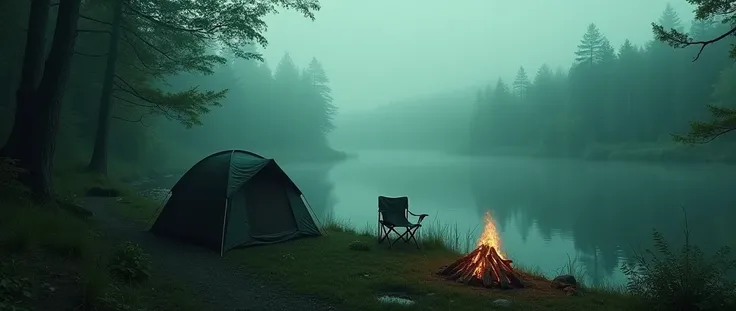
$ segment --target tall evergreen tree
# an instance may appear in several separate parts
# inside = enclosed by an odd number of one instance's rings
[[[578,49],[575,53],[576,56],[575,61],[579,64],[585,64],[592,65],[601,61],[604,53],[603,48],[605,38],[603,36],[597,26],[592,22],[587,28],[587,30],[578,46]]]
[[[522,65],[517,72],[517,74],[513,82],[513,88],[514,94],[518,99],[521,102],[525,101],[527,96],[530,83],[529,78]]]

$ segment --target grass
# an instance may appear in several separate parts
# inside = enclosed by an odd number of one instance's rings
[[[449,264],[460,257],[461,253],[452,249],[468,240],[449,225],[425,232],[422,250],[417,250],[414,245],[401,243],[390,250],[385,244],[377,245],[372,226],[362,230],[351,229],[345,222],[329,220],[323,226],[327,234],[323,237],[297,240],[277,245],[234,250],[227,254],[226,260],[244,269],[258,273],[265,278],[282,283],[297,292],[321,297],[348,310],[390,310],[394,307],[403,310],[481,310],[494,309],[493,300],[506,299],[513,301],[511,310],[614,310],[631,309],[632,303],[628,296],[620,292],[598,289],[582,289],[579,296],[566,296],[562,291],[552,288],[550,283],[535,270],[519,269],[531,283],[532,287],[524,290],[514,291],[491,290],[473,287],[441,279],[434,274],[441,266]],[[415,300],[415,304],[411,306],[395,306],[378,303],[377,298],[383,295],[395,295]],[[566,272],[576,272],[571,262]],[[444,241],[455,241],[449,245]]]
[[[66,210],[40,206],[22,198],[19,192],[7,191],[0,196],[0,284],[0,310],[101,310],[205,310],[186,286],[165,281],[153,271],[152,276],[147,282],[137,285],[119,280],[112,275],[109,263],[118,242],[107,238],[94,222],[85,220]],[[100,177],[73,171],[57,173],[55,177],[59,200],[64,204],[69,204],[83,196],[86,190],[95,187],[117,187],[116,183]],[[121,190],[127,198],[114,207],[124,216],[136,219],[152,208],[152,203],[135,195],[129,190]]]
[[[577,296],[567,296],[560,290],[551,288],[551,283],[538,270],[517,266],[516,270],[530,283],[527,289],[504,291],[472,287],[438,278],[434,273],[442,266],[453,262],[474,246],[477,231],[460,232],[456,226],[442,226],[438,223],[422,229],[422,249],[418,250],[411,244],[400,243],[392,249],[376,243],[376,228],[370,225],[357,231],[344,221],[328,218],[322,225],[326,235],[318,238],[302,239],[280,244],[234,250],[227,253],[223,263],[283,285],[296,292],[322,298],[345,310],[486,310],[500,309],[492,303],[497,299],[512,300],[509,310],[640,310],[646,295],[631,295],[622,287],[589,288],[580,283]],[[155,276],[142,286],[133,286],[113,280],[106,264],[112,251],[110,244],[94,225],[61,210],[53,210],[22,203],[13,204],[11,208],[0,210],[0,279],[0,310],[8,303],[44,309],[81,305],[88,310],[122,310],[126,308],[160,310],[200,310],[204,309],[185,286],[161,281]],[[158,209],[160,204],[139,196],[122,184],[99,177],[71,171],[55,175],[63,198],[73,200],[93,188],[117,189],[122,200],[113,208],[123,217],[147,223]],[[570,258],[557,273],[575,275],[581,282],[583,271],[575,258]],[[639,288],[669,288],[668,284],[659,284],[662,274],[642,272],[646,279]],[[412,299],[416,304],[409,306],[381,304],[376,298],[386,295]],[[662,264],[671,268],[667,274],[677,274],[681,266],[686,266],[689,255],[681,262]],[[672,294],[662,293],[650,302],[671,300]],[[688,278],[699,278],[689,272]]]

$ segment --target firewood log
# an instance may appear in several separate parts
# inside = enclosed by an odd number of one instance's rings
[[[441,274],[452,273],[452,271],[455,271],[457,267],[467,262],[468,261],[472,260],[472,258],[480,252],[481,248],[476,248],[474,251],[467,255],[457,260],[452,264],[447,267],[442,271],[441,270]]]
[[[485,269],[485,271],[483,273],[482,279],[484,288],[485,287],[491,287],[493,284],[492,285],[491,269]]]

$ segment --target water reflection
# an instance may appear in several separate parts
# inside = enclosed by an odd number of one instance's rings
[[[734,243],[733,229],[724,220],[734,216],[734,210],[728,207],[735,197],[727,190],[733,188],[734,183],[722,168],[702,165],[687,167],[661,167],[628,163],[588,163],[572,161],[537,161],[508,159],[477,164],[472,184],[479,215],[486,208],[491,208],[501,224],[513,223],[521,233],[522,248],[535,247],[529,239],[530,230],[537,231],[546,244],[559,244],[551,242],[556,238],[572,243],[580,264],[592,283],[622,282],[619,270],[621,258],[629,258],[633,250],[650,245],[653,227],[660,231],[677,247],[682,241],[683,206],[687,208],[689,225],[693,232],[692,240],[710,252],[723,245]],[[553,248],[542,257],[559,257],[559,252]],[[511,221],[517,213],[522,215]]]
[[[732,178],[735,168],[705,165],[665,167],[630,163],[600,163],[559,160],[502,159],[482,160],[416,152],[366,152],[358,158],[337,165],[329,172],[329,179],[334,185],[333,194],[337,200],[334,215],[359,227],[366,224],[374,227],[376,220],[376,198],[380,195],[395,196],[408,195],[412,209],[431,214],[428,225],[457,224],[459,232],[468,232],[479,225],[486,210],[490,210],[497,220],[505,250],[518,264],[539,268],[549,274],[555,273],[570,261],[576,261],[577,272],[585,272],[593,283],[619,283],[623,280],[619,270],[621,258],[628,258],[634,248],[649,246],[653,228],[658,228],[676,247],[682,240],[682,206],[686,206],[693,240],[709,252],[723,245],[734,245],[735,229],[729,223],[736,215],[736,211],[729,207],[735,196],[730,191],[736,183]]]

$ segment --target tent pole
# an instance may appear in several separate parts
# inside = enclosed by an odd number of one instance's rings
[[[312,208],[306,197],[302,194],[301,196],[309,210],[314,218],[318,223],[318,225],[323,234],[327,235],[327,232],[322,230],[323,228],[321,227],[323,227],[321,222]]]
[[[222,228],[221,243],[221,247],[220,256],[223,257],[224,255],[224,246],[226,229],[226,225],[228,206],[228,200],[226,197],[225,202],[224,211]]]

